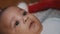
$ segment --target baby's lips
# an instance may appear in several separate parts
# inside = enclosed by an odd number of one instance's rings
[[[33,21],[29,18],[28,18],[25,23],[26,23],[26,24],[28,27],[29,28],[32,22]]]
[[[29,26],[30,29],[31,27],[34,23],[34,21],[31,21],[30,25]]]

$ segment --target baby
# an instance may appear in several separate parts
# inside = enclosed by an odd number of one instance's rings
[[[20,8],[13,6],[14,7],[10,7],[6,9],[3,11],[1,11],[0,18],[0,34],[40,34],[42,30],[42,25],[38,19],[33,15]]]

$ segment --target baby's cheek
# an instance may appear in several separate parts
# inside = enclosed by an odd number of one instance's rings
[[[28,30],[25,25],[25,28],[23,24],[22,26],[20,25],[15,28],[15,33],[18,34],[24,34],[28,32]]]

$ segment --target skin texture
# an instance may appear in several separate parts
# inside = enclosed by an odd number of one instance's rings
[[[40,34],[42,30],[42,25],[38,19],[33,15],[29,13],[26,13],[25,10],[21,9],[17,7],[10,7],[8,8],[1,14],[0,19],[0,34]],[[25,15],[24,13],[25,11]]]

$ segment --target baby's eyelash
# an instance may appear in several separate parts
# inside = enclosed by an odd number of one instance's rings
[[[27,13],[25,10],[23,13],[23,15],[24,17]]]
[[[15,26],[19,25],[19,21],[16,21],[15,24]]]

